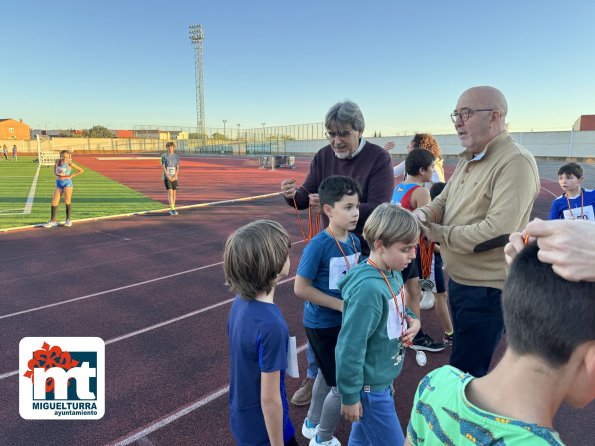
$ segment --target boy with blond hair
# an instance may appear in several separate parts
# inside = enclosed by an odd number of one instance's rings
[[[349,446],[401,446],[405,440],[397,417],[393,397],[393,382],[401,372],[405,355],[405,348],[409,346],[420,328],[419,322],[405,304],[401,272],[416,256],[416,248],[420,232],[417,221],[410,212],[396,205],[382,204],[374,210],[365,224],[363,234],[371,250],[369,258],[349,271],[339,284],[343,299],[343,319],[335,354],[337,367],[337,386],[342,398],[341,411],[347,420],[353,422]]]

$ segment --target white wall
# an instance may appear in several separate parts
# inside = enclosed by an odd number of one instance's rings
[[[546,157],[595,158],[595,131],[558,131],[556,132],[533,132],[511,133],[512,138],[530,151],[537,157]],[[286,141],[286,149],[287,153],[315,153],[329,142],[325,139],[310,141]],[[464,150],[456,134],[434,135],[438,142],[444,155],[451,156],[457,155]],[[393,141],[396,147],[390,153],[394,155],[405,154],[412,135],[400,136],[374,138],[365,138],[369,141],[382,146],[389,141]]]

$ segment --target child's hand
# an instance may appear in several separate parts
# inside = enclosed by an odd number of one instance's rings
[[[341,405],[341,413],[347,421],[353,422],[357,422],[363,414],[362,406],[360,401],[352,405]]]
[[[408,323],[408,328],[405,333],[401,338],[401,342],[405,347],[409,347],[411,345],[414,338],[421,328],[421,324],[419,319],[415,319],[408,315],[406,315],[407,325]]]

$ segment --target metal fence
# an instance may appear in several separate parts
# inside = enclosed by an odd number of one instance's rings
[[[242,155],[278,154],[285,154],[287,141],[310,141],[322,139],[325,131],[324,122],[316,123],[281,126],[268,126],[264,125],[260,128],[242,129],[240,124],[235,126],[211,127],[206,129],[204,134],[199,133],[196,127],[164,126],[160,125],[137,125],[134,129],[135,138],[167,140],[172,140],[176,142],[177,150],[187,153],[207,154]]]

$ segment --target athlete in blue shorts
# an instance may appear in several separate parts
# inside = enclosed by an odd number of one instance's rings
[[[66,219],[64,226],[68,227],[73,226],[70,219],[71,213],[71,202],[73,187],[72,178],[83,173],[83,169],[71,161],[71,156],[69,150],[62,150],[60,153],[60,159],[55,163],[54,170],[56,177],[56,186],[52,200],[51,215],[51,220],[42,225],[47,228],[58,226],[56,219],[57,208],[60,201],[60,197],[64,194],[64,201],[66,209]],[[78,173],[72,174],[72,168],[76,169]]]

